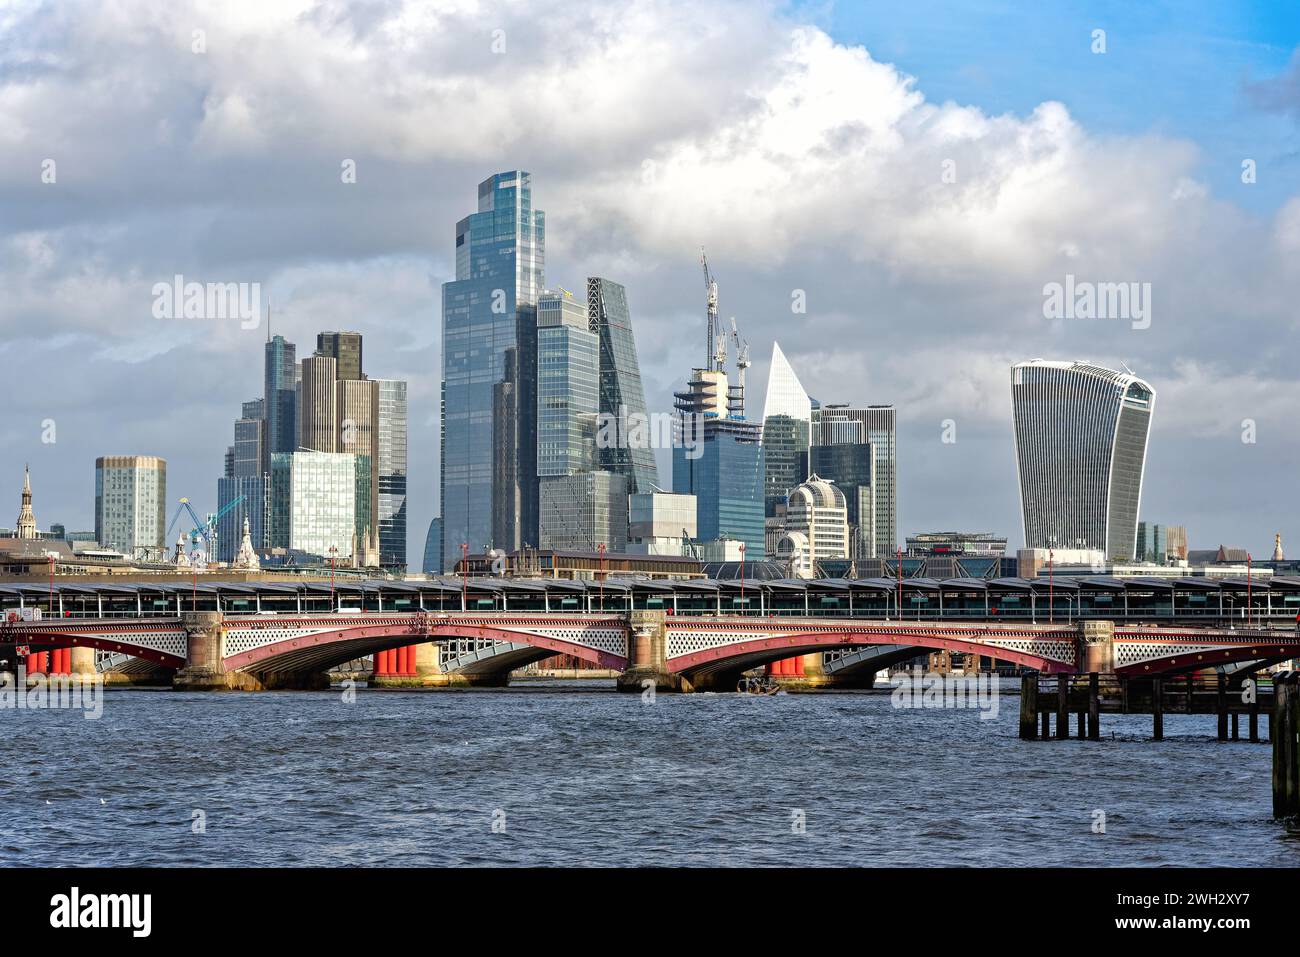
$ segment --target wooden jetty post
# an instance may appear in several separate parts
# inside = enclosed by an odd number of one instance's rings
[[[1217,677],[1216,700],[1217,726],[1217,736],[1219,741],[1228,741],[1228,716],[1226,691],[1227,679],[1225,674],[1220,672]]]
[[[1270,729],[1273,747],[1272,788],[1274,817],[1281,818],[1300,815],[1300,672],[1288,672],[1274,675],[1274,706]]]
[[[1057,720],[1056,737],[1063,740],[1069,738],[1069,715],[1068,711],[1069,691],[1069,676],[1065,674],[1058,674],[1058,681]]]
[[[1249,703],[1249,740],[1253,743],[1259,742],[1259,672],[1253,672],[1248,678],[1253,684],[1251,699]]]
[[[1023,740],[1034,740],[1037,733],[1037,699],[1038,677],[1036,673],[1030,674],[1022,674],[1021,699],[1019,737]]]
[[[1153,679],[1152,686],[1153,739],[1157,741],[1163,740],[1163,680],[1158,677]]]
[[[1088,740],[1100,740],[1099,718],[1100,714],[1099,689],[1099,676],[1097,672],[1090,672],[1088,686]]]

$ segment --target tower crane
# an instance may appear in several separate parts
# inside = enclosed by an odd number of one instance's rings
[[[728,394],[728,418],[744,419],[744,399],[746,370],[750,367],[749,346],[747,340],[741,341],[735,317],[730,317],[731,333],[737,352],[736,364],[738,372],[737,381],[734,386],[729,387]]]
[[[717,283],[710,271],[704,249],[701,246],[701,261],[706,284],[706,306],[707,312],[706,371],[722,370],[726,357],[726,342],[719,326],[717,308],[718,292]]]

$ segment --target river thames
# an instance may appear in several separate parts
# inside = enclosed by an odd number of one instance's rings
[[[360,689],[349,704],[339,692],[191,694],[160,690],[109,690],[99,721],[75,711],[5,711],[0,786],[7,821],[0,833],[0,862],[9,865],[311,865],[315,866],[498,865],[886,866],[1139,865],[1297,866],[1300,838],[1270,819],[1269,745],[1214,741],[1214,716],[1166,715],[1165,742],[1150,742],[1150,716],[1103,715],[1101,741],[1021,742],[1017,736],[1018,696],[1002,694],[997,718],[982,721],[977,710],[895,710],[887,693],[659,695],[653,704],[612,691],[612,682],[527,682],[508,689],[427,692]]]

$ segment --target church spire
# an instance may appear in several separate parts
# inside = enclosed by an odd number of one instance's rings
[[[37,539],[36,524],[31,506],[32,496],[30,482],[29,468],[25,464],[24,471],[24,481],[22,493],[20,512],[17,521],[17,538],[22,539]]]

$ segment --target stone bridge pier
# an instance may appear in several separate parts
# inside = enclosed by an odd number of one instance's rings
[[[1079,644],[1076,654],[1076,671],[1081,674],[1093,673],[1104,674],[1115,674],[1115,627],[1113,621],[1099,620],[1086,620],[1079,623]]]
[[[665,611],[637,610],[629,613],[628,654],[628,667],[616,680],[617,691],[640,693],[652,686],[657,691],[684,692],[693,690],[689,682],[681,676],[670,672],[666,667],[667,649],[667,616]]]
[[[193,691],[224,691],[231,690],[254,691],[280,689],[317,690],[329,687],[328,674],[315,672],[257,673],[225,669],[224,660],[224,631],[222,627],[222,615],[218,612],[188,612],[181,615],[182,625],[186,633],[186,665],[176,672],[172,684],[174,690]]]
[[[186,665],[177,671],[173,679],[173,689],[187,691],[244,690],[259,690],[261,686],[251,675],[225,671],[223,659],[222,615],[217,612],[187,612],[182,614],[182,625],[186,633]]]

